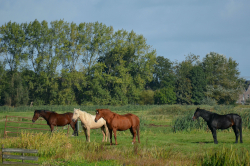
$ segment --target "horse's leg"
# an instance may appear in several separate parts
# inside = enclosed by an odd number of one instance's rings
[[[106,139],[106,143],[108,138],[109,132],[107,125],[104,125],[105,129]]]
[[[218,144],[216,132],[216,128],[214,128],[209,125],[208,126],[210,129],[212,133],[215,145],[216,144]]]
[[[134,133],[132,128],[131,126],[130,131],[132,135],[132,138],[134,138]]]
[[[136,140],[136,128],[135,127],[131,127],[130,130],[133,136],[133,139],[132,144],[134,144]]]
[[[75,126],[74,135],[77,136],[78,136],[78,121],[76,121]]]
[[[51,130],[51,134],[53,132],[54,128],[54,126],[52,125],[50,125]]]
[[[116,129],[113,129],[115,141],[116,146],[117,144],[117,140]]]
[[[101,129],[101,133],[102,131],[103,137],[102,142],[104,142],[105,138],[105,134],[106,136],[104,129],[106,127],[102,126]]]
[[[132,127],[131,126],[130,131],[132,135],[132,139],[133,138],[132,144],[134,144],[136,135],[135,129]]]
[[[86,139],[87,142],[87,130],[84,126],[83,128]]]
[[[112,131],[113,130],[109,129],[110,139],[110,145],[112,145]]]
[[[72,121],[69,123],[71,127],[73,130],[73,131],[72,135],[75,136],[76,136],[76,127],[73,121]],[[77,123],[76,122],[76,124],[77,124]]]
[[[212,132],[214,140],[214,143],[217,144],[218,144],[217,137],[216,130],[217,129],[213,128]]]
[[[88,126],[87,129],[88,142],[90,142],[90,128]]]
[[[233,125],[232,127],[234,131],[236,138],[235,144],[236,143],[238,143],[238,139],[239,133],[237,128],[236,125]]]

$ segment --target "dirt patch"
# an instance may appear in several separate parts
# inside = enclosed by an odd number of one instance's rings
[[[153,127],[170,127],[170,125],[163,125],[149,124],[145,124],[146,126]]]

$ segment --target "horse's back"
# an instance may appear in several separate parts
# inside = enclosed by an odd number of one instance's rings
[[[236,125],[238,125],[242,123],[242,119],[240,115],[236,114],[232,114],[234,113],[230,114],[227,114],[228,117],[233,120]]]
[[[131,114],[126,114],[128,118],[129,117],[133,124],[135,126],[139,125],[140,121],[138,116],[135,115],[130,113]]]
[[[59,114],[54,112],[53,114],[52,112],[49,118],[49,122],[54,125],[60,126],[64,126],[70,123],[71,123],[72,119],[73,113],[68,112],[63,114]]]
[[[119,125],[122,126],[120,125],[127,126],[129,127],[127,128],[134,127],[138,126],[140,122],[139,118],[135,115],[130,113],[124,115],[122,115],[114,116],[118,119],[116,119],[117,123],[121,124]]]
[[[237,125],[237,126],[241,124],[242,123],[241,118],[238,114],[234,114],[232,113],[230,114],[221,115],[217,114],[215,115],[212,121],[213,126],[214,126],[218,129],[226,129],[232,126]]]

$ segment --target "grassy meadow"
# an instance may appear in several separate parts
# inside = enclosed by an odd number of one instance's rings
[[[240,114],[243,119],[243,144],[234,144],[235,140],[235,136],[232,129],[224,130],[217,130],[217,138],[219,143],[215,146],[211,133],[208,129],[202,118],[196,121],[191,120],[193,114],[197,106],[163,105],[165,106],[93,106],[89,107],[79,106],[57,106],[31,107],[20,107],[16,108],[6,107],[0,107],[0,142],[7,148],[15,148],[38,149],[39,161],[33,162],[42,165],[123,165],[220,165],[250,165],[249,150],[250,152],[250,132],[249,128],[250,110],[250,106],[210,106],[202,105],[198,107],[221,114],[231,112]],[[91,130],[90,138],[91,142],[87,143],[81,128],[78,137],[67,136],[67,127],[58,127],[58,130],[52,134],[46,131],[26,130],[18,130],[22,132],[16,137],[3,138],[6,115],[11,116],[33,117],[33,113],[35,109],[45,109],[55,111],[59,113],[72,112],[74,108],[79,108],[92,114],[95,114],[95,108],[109,108],[110,110],[119,114],[132,113],[138,116],[141,121],[140,133],[141,143],[132,145],[132,137],[129,131],[118,131],[117,138],[118,145],[109,146],[109,142],[101,143],[102,135],[100,129]],[[8,123],[11,126],[16,126],[37,127],[47,129],[50,127],[31,124]],[[12,120],[25,122],[30,120],[17,119]],[[43,121],[38,121],[35,123],[46,123]],[[70,127],[70,136],[73,131]],[[9,128],[6,130],[13,130]]]

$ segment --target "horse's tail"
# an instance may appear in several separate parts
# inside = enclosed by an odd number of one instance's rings
[[[239,131],[240,133],[240,142],[243,143],[242,132],[242,118],[240,117]]]
[[[140,131],[139,133],[140,127],[140,122],[137,127],[137,133],[138,141],[140,144]]]

